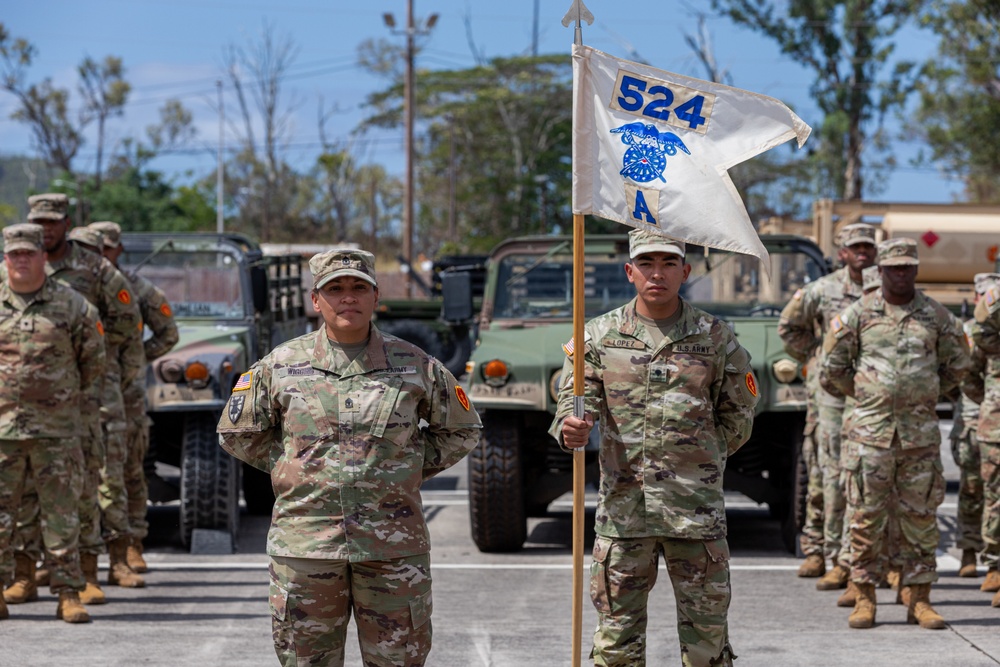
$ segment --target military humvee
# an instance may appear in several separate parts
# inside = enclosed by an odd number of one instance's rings
[[[279,343],[307,332],[308,323],[304,309],[299,256],[264,256],[256,242],[240,234],[182,233],[127,233],[122,236],[125,251],[119,263],[124,271],[144,276],[166,293],[181,335],[174,349],[147,366],[147,410],[152,422],[147,475],[153,474],[152,460],[179,468],[179,486],[170,479],[150,478],[151,500],[168,501],[173,492],[180,501],[180,537],[189,547],[194,529],[208,529],[236,535],[240,510],[239,501],[241,485],[248,510],[255,513],[269,512],[274,499],[268,476],[242,464],[219,448],[216,427],[222,410],[240,374]]]
[[[481,443],[469,457],[469,488],[472,537],[482,552],[520,550],[527,537],[527,517],[547,515],[550,504],[572,488],[572,460],[547,433],[553,417],[564,355],[562,345],[572,338],[572,237],[513,238],[498,245],[490,255],[477,344],[467,366],[467,391],[484,419]],[[763,235],[762,239],[771,256],[770,278],[760,270],[758,259],[694,246],[688,247],[688,261],[694,267],[681,295],[691,303],[727,320],[751,354],[761,396],[751,439],[727,463],[724,485],[768,506],[781,521],[785,545],[792,549],[801,520],[802,476],[799,463],[806,404],[803,368],[785,354],[776,330],[779,311],[799,287],[828,273],[828,266],[819,248],[809,239],[792,235]],[[622,269],[628,258],[627,235],[589,235],[585,242],[587,319],[627,303],[635,294]],[[597,482],[597,428],[586,452],[588,482]],[[467,307],[467,303],[445,301],[445,309]]]

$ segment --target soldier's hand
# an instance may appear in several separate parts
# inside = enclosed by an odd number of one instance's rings
[[[589,435],[594,423],[594,419],[592,415],[588,414],[582,419],[572,416],[567,417],[563,423],[562,433],[564,445],[569,448],[580,448],[585,446],[589,439]]]

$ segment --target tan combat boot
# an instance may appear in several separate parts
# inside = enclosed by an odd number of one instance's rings
[[[848,582],[850,573],[848,569],[841,564],[837,564],[816,582],[816,590],[835,590],[845,588]]]
[[[995,608],[1000,608],[1000,591],[998,591],[994,596],[991,603],[991,606]]]
[[[148,567],[143,555],[143,546],[140,538],[133,537],[129,539],[126,551],[126,559],[127,563],[132,570],[137,573],[144,573],[148,571]]]
[[[913,584],[908,587],[910,591],[907,618],[908,623],[917,624],[924,628],[931,629],[942,629],[946,627],[945,620],[933,608],[929,602],[931,584]]]
[[[98,558],[97,554],[89,553],[80,553],[81,568],[85,581],[85,587],[83,591],[79,593],[80,601],[85,605],[96,605],[105,604],[107,600],[105,594],[99,585],[98,576]]]
[[[887,582],[892,590],[899,590],[901,582],[901,571],[894,569],[889,571],[886,577]]]
[[[911,595],[912,591],[910,586],[902,586],[897,589],[897,593],[895,603],[906,607],[910,606]]]
[[[51,569],[47,562],[43,562],[41,567],[38,567],[35,573],[35,583],[40,588],[44,588],[50,585],[51,573]]]
[[[875,623],[877,605],[875,588],[874,584],[867,583],[863,584],[856,584],[857,592],[857,597],[854,609],[849,618],[849,627],[857,629],[865,629],[873,627]]]
[[[987,573],[985,580],[981,586],[980,590],[984,592],[995,592],[1000,591],[1000,572],[996,569],[990,569]]]
[[[839,607],[854,607],[857,599],[857,586],[853,581],[849,581],[845,590],[838,598],[836,605]]]
[[[13,584],[2,592],[5,603],[17,604],[38,600],[38,589],[35,581],[36,565],[35,560],[21,553],[14,555],[15,561],[15,571]]]
[[[145,580],[130,568],[126,559],[126,553],[128,538],[124,537],[108,542],[108,547],[110,562],[108,577],[108,584],[131,588],[140,588],[145,586]]]
[[[965,549],[962,554],[960,570],[959,571],[958,576],[964,578],[973,578],[978,577],[976,551],[971,549]]]
[[[826,572],[825,564],[825,560],[823,556],[819,554],[813,554],[806,557],[798,570],[798,577],[807,578],[814,578],[822,576]]]
[[[89,614],[81,603],[78,593],[74,591],[62,591],[59,595],[59,600],[56,612],[56,617],[68,623],[87,623],[91,621]]]

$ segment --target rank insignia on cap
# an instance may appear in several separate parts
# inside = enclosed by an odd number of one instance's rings
[[[127,305],[131,303],[131,297],[128,291],[123,289],[118,292],[117,297],[120,302]]]
[[[242,391],[247,390],[251,387],[252,381],[252,371],[247,371],[240,376],[237,382],[233,387],[233,391]]]
[[[163,315],[167,317],[172,317],[173,313],[168,303],[164,303],[160,306],[159,310]]]
[[[758,393],[756,382],[752,372],[746,372],[745,379],[746,385],[752,396],[757,397]]]
[[[99,319],[96,323],[96,328],[99,334],[99,335],[104,336],[105,333],[103,324]]]
[[[572,358],[575,348],[574,344],[574,340],[572,337],[567,343],[562,346],[562,348],[567,357]]]
[[[455,393],[457,398],[459,402],[466,411],[470,411],[470,402],[468,397],[466,393],[462,387],[456,384],[455,389]]]

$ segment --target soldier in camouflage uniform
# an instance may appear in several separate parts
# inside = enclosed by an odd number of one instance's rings
[[[985,592],[994,593],[991,606],[1000,608],[1000,521],[1000,285],[995,284],[988,287],[976,306],[972,336],[977,349],[986,355],[986,365],[983,375],[983,388],[981,397],[969,391],[968,384],[962,388],[971,399],[981,398],[980,413],[977,435],[980,447],[981,473],[984,489],[984,506],[981,528],[983,544],[980,560],[988,569],[986,577],[980,588]]]
[[[946,308],[914,288],[919,260],[913,239],[894,239],[878,244],[878,261],[882,276],[882,287],[863,297],[832,320],[825,340],[821,384],[830,391],[853,397],[856,402],[844,422],[844,438],[851,443],[844,450],[845,489],[851,509],[850,526],[851,577],[857,588],[857,601],[848,623],[854,629],[874,626],[876,607],[874,587],[881,580],[881,555],[888,522],[888,507],[893,489],[899,494],[900,554],[904,562],[900,585],[908,588],[908,621],[935,630],[946,626],[930,604],[930,586],[937,578],[935,553],[939,540],[936,513],[945,491],[936,405],[939,397],[958,387],[969,366],[968,348],[959,322]]]
[[[171,308],[163,292],[148,280],[134,273],[124,273],[138,302],[144,327],[151,334],[143,341],[140,335],[132,340],[122,360],[123,365],[137,366],[136,378],[123,389],[128,428],[126,432],[126,456],[124,470],[124,479],[128,502],[129,525],[132,532],[126,554],[127,563],[135,572],[144,573],[148,568],[143,553],[142,541],[148,534],[147,510],[148,488],[143,464],[149,445],[149,423],[146,411],[146,364],[165,354],[178,342],[179,335]],[[116,222],[104,221],[90,224],[87,229],[101,233],[103,240],[103,255],[119,270],[118,260],[123,252],[120,227]]]
[[[585,355],[585,419],[573,417],[573,355],[564,364],[557,412],[549,433],[567,448],[585,447],[594,423],[599,421],[601,482],[591,576],[591,596],[599,617],[592,654],[595,665],[644,666],[648,597],[656,580],[659,557],[663,555],[675,593],[682,664],[688,667],[731,665],[735,655],[730,645],[727,618],[731,595],[722,482],[726,459],[749,438],[758,392],[749,357],[726,323],[686,303],[678,294],[691,269],[684,259],[685,244],[651,232],[637,230],[630,233],[630,261],[623,267],[638,296],[627,304],[587,323],[584,344],[565,347]]]
[[[961,393],[957,399],[953,412],[955,416],[951,435],[952,455],[960,473],[956,532],[958,536],[956,547],[962,550],[962,554],[959,577],[977,578],[976,554],[983,550],[982,525],[984,502],[984,488],[981,467],[981,455],[977,434],[984,383],[983,377],[986,369],[986,357],[981,348],[976,347],[972,338],[975,320],[970,318],[963,326],[970,346],[972,363],[964,388],[971,384],[978,388],[976,401]],[[1000,273],[979,273],[974,277],[975,303],[980,300],[990,286],[1000,281]]]
[[[353,609],[364,665],[423,666],[431,646],[431,585],[428,532],[421,505],[420,483],[458,462],[477,445],[481,421],[463,390],[443,365],[412,344],[381,332],[370,322],[379,297],[372,254],[360,250],[338,249],[316,255],[309,263],[315,282],[311,297],[326,326],[279,346],[239,378],[218,424],[222,448],[241,460],[270,473],[276,497],[268,539],[273,640],[279,661],[287,667],[343,665],[347,626]]]
[[[140,322],[139,312],[125,279],[109,262],[67,239],[70,223],[67,197],[56,192],[30,196],[28,219],[43,226],[45,248],[48,255],[46,273],[55,280],[72,288],[96,307],[105,329],[106,371],[100,412],[86,412],[82,443],[87,468],[80,500],[80,558],[87,586],[81,597],[85,604],[101,604],[106,599],[97,581],[97,558],[107,544],[111,562],[108,581],[113,584],[141,585],[141,579],[127,567],[124,555],[129,532],[123,482],[119,482],[121,466],[108,465],[107,452],[123,451],[125,423],[121,387],[122,374],[118,362],[121,346],[135,333]],[[19,597],[31,598],[35,563],[41,555],[37,502],[27,493],[22,505],[15,537],[15,561],[32,561],[21,570],[32,575],[32,582],[21,576],[16,577],[15,585],[24,584],[17,592]],[[108,486],[122,491],[111,496],[99,494],[100,485]]]
[[[833,567],[815,584],[818,590],[832,590],[847,587],[849,578],[848,551],[843,543],[845,502],[841,481],[841,430],[845,407],[845,397],[830,393],[819,386],[818,371],[821,361],[822,336],[831,320],[862,295],[862,271],[874,264],[875,242],[875,228],[865,224],[851,224],[841,230],[838,256],[843,267],[797,291],[781,313],[778,330],[786,352],[800,362],[808,364],[807,381],[811,394],[811,402],[817,411],[817,426],[814,433],[807,433],[802,448],[810,472],[807,503],[809,510],[801,539],[801,546],[806,559],[799,570],[799,576],[820,576],[825,570],[825,559],[830,558]],[[821,508],[822,514],[817,527],[816,507]],[[818,485],[822,496],[815,498]],[[810,444],[816,448],[814,452],[809,451]]]
[[[86,584],[80,568],[79,543],[80,527],[77,507],[84,471],[84,459],[78,435],[80,415],[96,410],[105,359],[102,325],[95,308],[75,292],[46,276],[42,226],[28,223],[12,225],[3,229],[6,281],[0,285],[0,580],[6,580],[11,568],[11,541],[26,479],[33,477],[43,523],[42,538],[52,566],[50,588],[59,598],[57,617],[71,623],[89,622],[90,617],[78,598]],[[0,618],[7,618],[7,605],[0,599]]]

